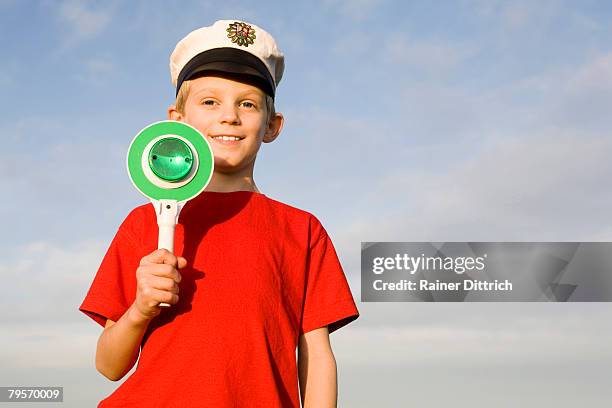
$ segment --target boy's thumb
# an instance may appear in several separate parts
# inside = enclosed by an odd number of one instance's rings
[[[178,263],[178,267],[179,269],[184,268],[187,264],[187,260],[183,257],[179,257],[181,256],[177,257]]]

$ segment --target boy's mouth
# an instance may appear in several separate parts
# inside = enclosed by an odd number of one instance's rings
[[[224,144],[234,144],[244,139],[244,137],[231,135],[210,135],[212,136],[208,136],[216,142]]]

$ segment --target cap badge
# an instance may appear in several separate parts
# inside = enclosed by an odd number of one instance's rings
[[[248,47],[249,44],[253,44],[256,37],[254,29],[249,25],[242,22],[235,22],[230,24],[226,31],[228,32],[228,38],[230,38],[232,42],[240,46]]]

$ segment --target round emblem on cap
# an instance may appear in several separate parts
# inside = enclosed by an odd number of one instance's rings
[[[226,31],[228,32],[228,38],[230,38],[232,42],[240,46],[248,47],[249,44],[253,44],[256,37],[254,29],[249,25],[242,22],[235,22],[230,24]]]

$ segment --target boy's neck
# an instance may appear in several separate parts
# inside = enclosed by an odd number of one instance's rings
[[[252,176],[248,175],[237,177],[234,175],[230,175],[214,172],[210,182],[204,191],[215,192],[251,191],[259,193],[260,192],[257,187]]]

